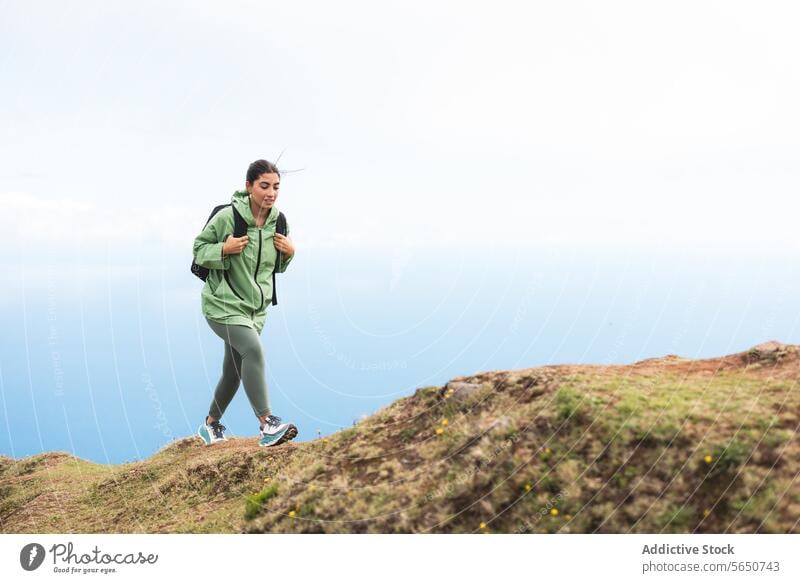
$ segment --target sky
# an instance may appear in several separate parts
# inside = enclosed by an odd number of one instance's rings
[[[4,285],[0,286],[0,454],[20,457],[57,449],[105,464],[145,458],[174,439],[192,434],[205,413],[221,369],[222,345],[201,317],[199,281],[190,274],[191,246],[212,208],[243,187],[248,164],[259,157],[276,161],[283,172],[278,206],[287,216],[298,255],[278,281],[279,305],[270,308],[263,338],[273,412],[299,426],[301,440],[331,433],[422,387],[480,371],[567,363],[623,363],[672,353],[696,359],[737,352],[769,339],[800,344],[795,197],[799,187],[800,73],[795,64],[800,42],[794,27],[798,10],[789,2],[492,2],[323,3],[319,2],[0,2],[0,227],[7,240]],[[256,435],[257,428],[241,388],[223,421],[234,435]]]

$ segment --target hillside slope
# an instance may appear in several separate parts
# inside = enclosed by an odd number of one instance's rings
[[[800,347],[771,341],[743,352],[716,358],[692,360],[671,355],[622,366],[557,365],[518,370],[494,371],[454,379],[442,387],[423,387],[356,425],[323,439],[259,449],[255,438],[237,438],[206,448],[196,436],[173,442],[145,461],[115,466],[98,465],[57,451],[18,460],[0,456],[0,533],[183,532],[496,532],[573,533],[678,532],[777,533],[800,532],[800,445],[797,438],[800,419]]]

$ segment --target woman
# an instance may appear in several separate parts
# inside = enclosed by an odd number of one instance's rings
[[[207,417],[197,431],[207,445],[226,440],[220,420],[242,381],[253,411],[260,421],[260,446],[274,446],[294,438],[297,434],[297,427],[271,414],[268,397],[260,335],[265,322],[267,307],[272,297],[272,275],[277,263],[279,273],[285,271],[294,256],[295,248],[289,236],[288,222],[285,236],[275,232],[279,211],[275,205],[279,190],[280,173],[273,163],[259,159],[249,166],[246,177],[246,191],[236,191],[231,198],[232,204],[221,209],[213,216],[193,244],[194,261],[209,270],[201,296],[202,311],[210,327],[226,343],[222,371]],[[234,238],[234,212],[238,212],[247,226],[247,234]]]

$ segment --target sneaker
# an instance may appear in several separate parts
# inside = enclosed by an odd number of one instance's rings
[[[208,425],[204,419],[204,423],[199,426],[198,435],[202,438],[206,445],[211,445],[215,443],[228,440],[223,433],[226,428],[217,420]]]
[[[268,415],[264,426],[260,431],[259,446],[266,447],[278,445],[292,439],[297,436],[298,432],[296,427],[290,423],[281,423],[281,418],[273,415]]]

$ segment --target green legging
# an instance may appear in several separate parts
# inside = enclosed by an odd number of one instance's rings
[[[253,328],[241,325],[226,325],[206,319],[213,332],[225,341],[225,351],[222,370],[209,411],[209,416],[220,419],[239,387],[240,381],[243,381],[244,388],[256,417],[270,415],[270,409],[265,374],[264,357],[259,333]]]

